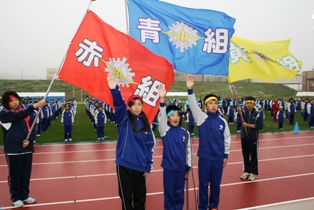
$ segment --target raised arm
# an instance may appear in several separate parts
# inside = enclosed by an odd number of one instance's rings
[[[161,137],[162,137],[166,134],[167,126],[168,128],[167,121],[166,110],[166,106],[164,102],[165,102],[166,90],[163,85],[159,85],[158,90],[159,95],[160,99],[160,116],[158,129]]]

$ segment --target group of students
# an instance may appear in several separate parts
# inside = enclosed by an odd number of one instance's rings
[[[86,113],[90,120],[93,127],[96,132],[97,139],[101,141],[103,143],[106,136],[105,135],[105,126],[108,119],[111,123],[115,123],[115,111],[107,104],[103,102],[93,99],[88,96],[86,96],[86,98],[84,102],[85,106]]]
[[[117,84],[116,79],[111,73],[107,78],[116,111],[116,122],[118,133],[118,139],[116,151],[116,158],[119,193],[122,203],[122,209],[126,210],[131,209],[145,209],[146,195],[146,175],[151,171],[153,162],[153,152],[155,145],[155,139],[153,131],[148,122],[146,114],[143,111],[143,101],[141,97],[137,96],[131,96],[125,103],[122,97]],[[231,138],[229,127],[227,121],[218,113],[218,97],[212,93],[205,96],[203,102],[206,112],[203,112],[196,100],[195,94],[193,92],[194,81],[192,76],[188,75],[186,79],[186,84],[188,91],[189,108],[194,117],[194,120],[198,128],[199,137],[198,158],[198,170],[199,184],[198,209],[202,210],[209,209],[213,210],[218,209],[220,193],[220,186],[222,177],[223,169],[227,164],[229,154]],[[164,87],[160,85],[158,91],[160,99],[159,129],[163,144],[163,154],[161,166],[163,167],[164,209],[182,209],[184,204],[184,181],[192,166],[192,145],[189,132],[180,126],[180,111],[179,107],[172,105],[166,106],[165,101],[166,91]],[[246,110],[238,110],[242,115],[243,121],[241,130],[241,141],[244,165],[244,174],[239,177],[244,180],[246,179],[253,181],[258,173],[258,162],[257,158],[258,142],[258,130],[263,126],[263,121],[255,107],[255,99],[252,97],[247,97],[245,102]],[[208,193],[208,187],[210,184],[210,196]]]
[[[47,132],[52,122],[62,114],[62,103],[60,99],[56,99],[56,100],[52,99],[49,103],[46,100],[47,104],[45,106],[41,108],[41,111],[39,115],[36,120],[36,123],[34,129],[36,132],[36,136],[41,136],[42,132]],[[28,106],[38,102],[39,101],[43,99],[41,97],[32,99],[33,98],[26,97],[21,100],[21,105],[20,103],[21,108],[26,109]],[[34,121],[39,109],[38,108],[34,110],[30,116],[30,119],[32,123]]]
[[[153,163],[153,154],[156,142],[155,137],[146,115],[143,111],[143,99],[136,95],[130,96],[127,100],[123,99],[114,75],[109,72],[107,79],[115,108],[114,119],[117,129],[118,139],[116,147],[116,169],[118,181],[119,195],[121,199],[123,210],[135,209],[139,210],[146,209],[146,178],[152,169]],[[198,210],[209,209],[213,210],[218,209],[220,198],[220,186],[224,167],[226,167],[230,149],[231,136],[228,123],[219,113],[218,108],[219,98],[213,94],[206,95],[202,101],[205,112],[200,109],[193,91],[194,81],[192,75],[187,75],[186,84],[190,111],[198,128],[199,140],[198,155],[198,173],[199,181]],[[28,116],[38,107],[43,107],[48,104],[44,101],[40,101],[36,104],[30,105],[25,109],[20,109],[19,102],[20,98],[16,92],[8,91],[2,96],[3,106],[0,111],[0,119],[4,133],[4,153],[6,157],[9,169],[9,182],[11,199],[14,206],[21,207],[26,203],[34,203],[36,199],[29,197],[29,184],[32,161],[34,131],[29,139],[25,139],[29,130]],[[163,167],[164,209],[182,209],[184,204],[184,185],[185,179],[192,167],[192,144],[189,132],[181,126],[179,109],[176,105],[166,106],[165,102],[166,90],[161,84],[158,88],[160,99],[159,129],[163,144],[163,154],[161,166]],[[241,129],[241,141],[244,166],[244,173],[240,178],[253,181],[258,173],[258,162],[257,158],[258,142],[258,131],[264,123],[255,107],[255,100],[252,96],[245,99],[245,110],[237,110],[242,116],[243,121]],[[207,192],[210,184],[210,196]],[[65,112],[69,105],[65,104]]]

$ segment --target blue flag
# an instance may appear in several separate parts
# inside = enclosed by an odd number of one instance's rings
[[[128,6],[130,35],[144,45],[153,52],[164,57],[173,64],[175,70],[187,73],[196,74],[228,75],[229,55],[229,48],[230,40],[234,32],[234,27],[235,19],[221,12],[209,10],[187,8],[155,0],[128,0]]]

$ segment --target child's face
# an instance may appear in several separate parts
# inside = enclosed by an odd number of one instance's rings
[[[129,108],[129,109],[132,114],[138,116],[136,115],[140,115],[143,109],[143,107],[142,103],[140,99],[136,99],[136,100],[132,106],[130,107]]]
[[[9,101],[9,108],[12,109],[18,109],[20,103],[18,98],[14,98],[10,100]]]
[[[179,116],[178,112],[176,112],[172,113],[168,118],[168,121],[170,125],[174,126],[178,126],[180,121],[180,114]]]
[[[253,102],[246,102],[245,105],[248,110],[248,111],[252,111],[255,105],[255,103]]]
[[[218,110],[218,101],[216,100],[212,100],[208,101],[205,105],[205,109],[209,112],[212,113],[216,113]]]

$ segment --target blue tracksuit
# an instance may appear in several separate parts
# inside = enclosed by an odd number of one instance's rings
[[[283,124],[285,116],[284,112],[285,111],[281,110],[277,112],[277,117],[278,125],[278,129],[282,129],[283,128]]]
[[[228,123],[231,124],[232,123],[233,124],[235,116],[235,112],[236,112],[235,108],[232,106],[231,105],[228,109],[227,113],[228,117]]]
[[[73,112],[69,110],[65,110],[62,112],[61,123],[63,124],[64,128],[64,138],[67,139],[71,139],[72,137],[72,124],[74,123],[74,119]]]
[[[21,110],[9,110],[3,107],[0,107],[0,124],[2,125],[2,129],[4,133],[3,144],[4,142],[4,152],[6,159],[8,167],[9,174],[8,179],[9,188],[12,202],[19,200],[23,200],[28,198],[29,194],[29,189],[30,179],[32,167],[32,153],[34,152],[33,141],[36,136],[36,132],[33,130],[28,140],[30,141],[29,145],[24,148],[23,146],[23,142],[26,138],[30,129],[30,124],[28,116],[34,111],[34,107],[30,104],[27,109]]]
[[[115,117],[118,133],[118,139],[116,149],[116,168],[118,177],[119,191],[119,195],[122,201],[123,209],[144,209],[146,200],[146,183],[145,172],[151,172],[153,161],[153,153],[155,145],[155,139],[153,131],[150,129],[145,132],[140,130],[144,127],[143,114],[137,116],[128,111],[125,102],[122,97],[118,86],[114,89],[110,89],[116,111]],[[132,130],[131,119],[134,120],[136,131]]]
[[[98,138],[102,138],[103,139],[105,135],[104,130],[105,124],[107,119],[106,115],[104,111],[97,111],[96,114],[95,119],[95,123],[97,126],[96,125],[97,136]]]
[[[218,110],[216,113],[204,113],[198,108],[193,90],[188,90],[188,99],[190,103],[190,107],[198,127],[199,137],[199,146],[197,154],[199,158],[198,169],[199,167],[199,197],[198,210],[205,210],[209,208],[217,208],[219,203],[220,187],[223,169],[223,162],[225,158],[228,158],[229,151],[231,138],[230,131],[226,120],[219,116]],[[210,196],[208,200],[208,185],[210,182]]]
[[[161,165],[163,168],[164,200],[164,210],[182,210],[184,203],[184,183],[186,170],[186,166],[191,167],[192,165],[192,151],[191,147],[190,134],[186,131],[180,125],[174,126],[167,124],[166,108],[165,103],[160,103],[160,110],[159,131],[162,138],[163,144],[163,156]]]
[[[242,113],[244,122],[249,124],[253,124],[257,127],[255,128],[247,128],[245,129],[242,125],[241,130],[241,142],[242,152],[244,167],[244,172],[248,173],[252,173],[256,175],[258,175],[258,147],[259,131],[263,126],[263,119],[260,114],[259,110],[253,109],[250,113],[248,110],[244,109]]]
[[[294,123],[294,118],[296,110],[295,105],[293,102],[288,105],[288,110],[287,108],[288,112],[288,115],[289,125],[293,125]]]
[[[116,151],[116,163],[125,167],[130,168],[134,170],[145,172],[150,172],[153,161],[153,154],[155,143],[155,138],[151,129],[145,133],[139,132],[141,131],[135,132],[133,131],[128,117],[128,112],[124,101],[121,96],[119,89],[110,89],[114,100],[114,105],[116,109],[116,113],[115,115],[118,132],[118,139]],[[143,127],[143,123],[142,116],[137,116],[133,115],[136,125],[137,130],[139,130]]]

